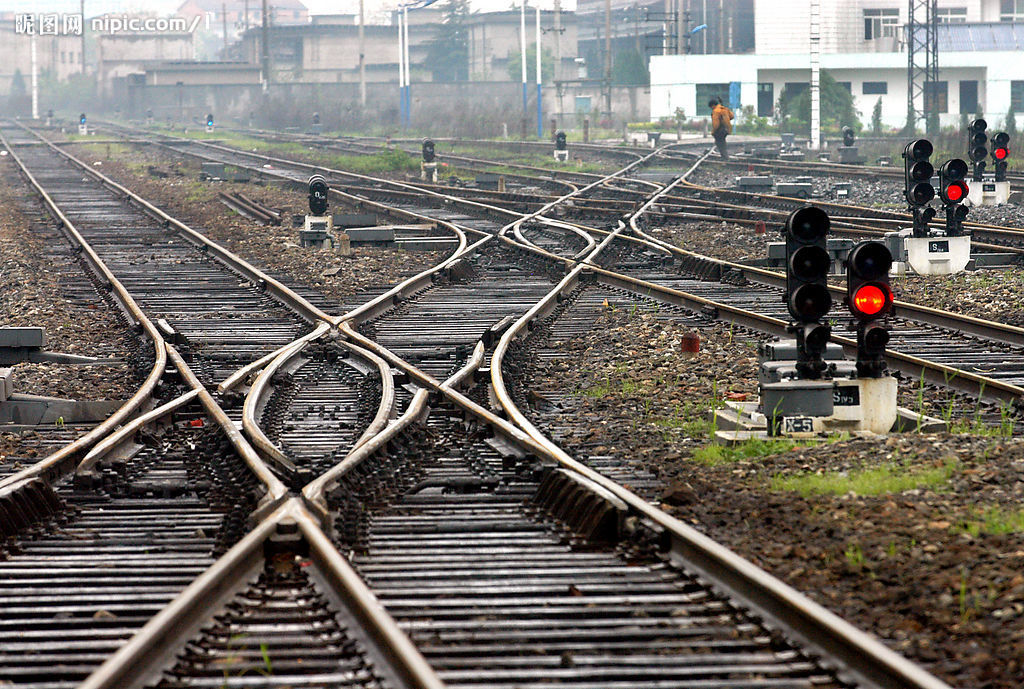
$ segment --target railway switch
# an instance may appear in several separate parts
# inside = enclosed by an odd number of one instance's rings
[[[557,131],[555,135],[555,145],[553,153],[554,159],[560,162],[568,161],[567,138],[564,131]]]
[[[986,164],[985,159],[988,152],[986,146],[988,141],[987,132],[987,122],[983,119],[978,118],[972,121],[968,127],[967,135],[968,141],[967,145],[969,158],[973,164],[973,168],[972,181],[981,182]]]
[[[437,167],[435,147],[435,142],[429,138],[423,138],[421,146],[422,157],[421,166],[421,180],[437,183]]]
[[[827,236],[830,225],[828,215],[821,209],[814,206],[806,206],[793,212],[786,221],[786,305],[794,321],[789,327],[796,337],[798,351],[797,369],[802,378],[819,379],[826,368],[822,356],[830,336],[830,328],[820,321],[828,313],[832,302],[827,282],[832,263],[827,247]]]

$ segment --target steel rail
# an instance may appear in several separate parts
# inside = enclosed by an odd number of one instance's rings
[[[10,476],[0,480],[0,488],[19,482],[27,478],[38,477],[51,484],[60,477],[72,470],[85,452],[133,414],[148,403],[158,382],[163,375],[167,360],[164,340],[160,332],[149,319],[127,291],[43,188],[14,151],[5,137],[0,132],[0,141],[9,152],[22,174],[41,198],[50,212],[58,221],[60,228],[75,246],[80,247],[93,269],[109,288],[118,302],[132,320],[138,323],[153,342],[154,350],[154,363],[147,377],[128,401],[106,419],[84,435],[29,467]]]
[[[309,559],[320,582],[329,587],[334,596],[360,624],[371,644],[370,657],[376,670],[397,686],[409,689],[443,689],[444,685],[417,649],[346,560],[339,554],[300,499],[294,498],[281,505],[194,581],[80,685],[78,689],[136,689],[158,682],[163,671],[174,662],[176,652],[220,609],[265,567],[265,544],[278,533],[300,533],[309,550]]]
[[[787,585],[699,532],[643,500],[630,491],[574,459],[543,434],[516,406],[504,383],[502,362],[511,342],[536,319],[554,308],[561,296],[572,291],[579,279],[585,264],[577,264],[562,281],[503,334],[492,356],[490,369],[492,389],[503,412],[561,464],[590,480],[626,504],[631,512],[655,524],[670,536],[675,560],[684,567],[698,567],[706,577],[724,587],[740,599],[791,629],[809,646],[823,650],[828,657],[839,659],[852,674],[883,687],[929,689],[948,689],[947,685]],[[603,241],[584,262],[591,263],[605,246]]]
[[[329,321],[331,317],[280,282],[252,265],[240,257],[224,248],[147,201],[137,194],[88,165],[72,154],[62,150],[40,134],[19,123],[20,126],[39,138],[54,151],[72,162],[105,185],[133,201],[145,212],[156,219],[175,227],[188,240],[217,257],[221,262],[235,270],[253,282],[265,287],[272,296],[310,322]]]

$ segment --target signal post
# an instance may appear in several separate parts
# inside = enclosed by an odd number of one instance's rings
[[[792,320],[788,328],[795,338],[761,345],[759,379],[761,396],[758,409],[742,408],[729,420],[736,427],[755,428],[760,421],[769,435],[806,436],[835,431],[867,431],[880,434],[888,433],[897,420],[897,380],[886,374],[884,355],[890,335],[883,321],[893,310],[893,296],[888,279],[893,257],[885,244],[877,241],[862,242],[852,249],[845,263],[847,278],[846,303],[852,315],[851,328],[857,332],[857,361],[848,361],[841,346],[830,342],[831,328],[826,318],[833,301],[827,283],[832,261],[826,249],[830,221],[825,211],[809,205],[792,213],[786,223],[786,305]]]
[[[421,149],[422,153],[421,170],[421,180],[432,182],[436,184],[438,180],[437,173],[437,166],[435,148],[435,142],[429,138],[425,138],[422,142]]]

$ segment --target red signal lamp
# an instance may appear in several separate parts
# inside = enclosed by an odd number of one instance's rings
[[[866,284],[858,288],[851,300],[851,307],[855,314],[868,317],[877,315],[883,312],[892,301],[892,295],[884,286],[873,284]]]
[[[1008,149],[1006,148],[1000,147],[995,149],[994,153],[994,157],[998,160],[1004,160],[1008,155]]]
[[[969,191],[968,185],[963,181],[957,181],[949,184],[944,191],[945,200],[954,203],[962,201],[967,195]]]

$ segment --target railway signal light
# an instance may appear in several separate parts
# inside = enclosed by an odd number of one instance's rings
[[[562,151],[567,150],[567,137],[565,131],[557,131],[555,135],[555,149]]]
[[[79,122],[81,126],[87,125],[86,124],[86,117],[85,113],[81,113],[80,115]]]
[[[312,116],[312,122],[315,126],[320,124],[320,116],[318,112],[314,112]]]
[[[855,366],[860,377],[880,378],[886,367],[884,352],[889,339],[888,329],[878,321],[886,317],[893,309],[893,296],[889,281],[889,271],[892,265],[892,256],[889,250],[883,243],[875,241],[865,241],[854,247],[847,259],[847,305],[856,321],[858,358]]]
[[[310,211],[314,216],[322,216],[326,214],[328,207],[328,198],[329,188],[325,179],[322,175],[316,174],[309,178],[308,183],[308,200]]]
[[[424,163],[433,163],[435,160],[435,145],[434,141],[426,137],[422,142],[422,158]]]
[[[1006,181],[1007,161],[1009,153],[1008,145],[1009,143],[1009,135],[1005,132],[999,132],[992,138],[993,148],[991,155],[994,160],[995,176],[995,181],[999,182]]]
[[[961,159],[951,159],[942,164],[939,169],[940,197],[944,205],[960,204],[967,196],[969,189],[965,180],[968,170],[967,163]]]
[[[851,127],[847,126],[842,128],[843,145],[849,147],[853,146],[855,139],[855,135],[854,131]]]
[[[974,165],[972,179],[980,182],[986,165],[985,160],[988,152],[986,147],[988,140],[986,132],[987,128],[987,122],[983,119],[978,118],[972,121],[969,126],[967,134],[968,138],[968,151],[969,157]]]
[[[214,125],[214,118],[212,113],[211,113],[207,115],[206,120],[206,126],[208,129],[212,129]]]
[[[793,212],[786,221],[786,301],[788,310],[795,322],[789,327],[796,335],[798,358],[796,368],[803,378],[818,379],[827,366],[822,358],[831,334],[830,327],[819,322],[830,310],[832,302],[826,279],[831,267],[831,257],[827,250],[827,236],[830,225],[829,217],[821,208],[806,206]]]
[[[924,236],[927,232],[927,225],[935,213],[934,209],[925,207],[935,197],[935,189],[930,183],[934,170],[929,158],[933,151],[932,143],[926,139],[918,139],[911,142],[906,145],[902,154],[905,162],[905,196],[914,219],[913,236]]]

